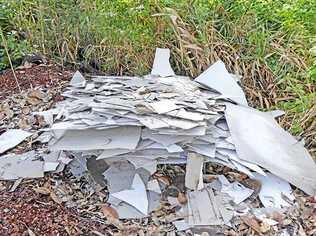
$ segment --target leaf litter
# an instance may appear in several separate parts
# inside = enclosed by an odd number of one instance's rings
[[[75,73],[69,85],[61,95],[66,99],[59,102],[51,109],[51,104],[38,111],[24,107],[21,114],[30,114],[30,109],[37,120],[44,118],[41,122],[35,122],[31,127],[38,138],[35,142],[43,144],[37,150],[17,154],[11,153],[0,156],[0,180],[15,180],[44,177],[44,173],[54,179],[54,175],[63,175],[61,179],[53,180],[54,186],[38,186],[34,191],[53,200],[57,204],[71,208],[76,206],[81,215],[93,217],[99,224],[109,224],[121,232],[135,232],[143,230],[143,226],[152,227],[152,231],[167,232],[213,232],[219,228],[223,232],[228,232],[233,229],[242,230],[253,230],[257,233],[279,232],[284,223],[284,218],[297,214],[299,208],[292,185],[310,195],[316,195],[316,166],[310,155],[300,142],[279,127],[271,113],[260,112],[248,106],[244,93],[233,75],[229,74],[222,62],[218,61],[193,81],[186,77],[175,75],[169,63],[170,53],[168,49],[157,49],[152,74],[141,77],[111,76],[93,76],[87,81],[79,72]],[[0,138],[1,151],[5,152],[17,145],[32,134],[27,131],[7,128]],[[40,90],[29,91],[26,102],[33,106],[49,103]],[[262,187],[252,189],[242,183],[245,179],[259,181]],[[180,182],[173,182],[178,175],[177,166],[184,171],[185,175]],[[1,109],[12,119],[12,112],[8,106]],[[273,218],[271,212],[283,216],[277,221]],[[129,222],[137,222],[137,228],[132,228]],[[300,224],[296,230],[303,231]],[[11,135],[9,142],[5,135]],[[211,172],[212,178],[207,177]]]

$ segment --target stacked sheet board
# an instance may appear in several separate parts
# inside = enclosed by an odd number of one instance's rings
[[[164,185],[151,177],[156,172],[158,164],[186,164],[185,184],[188,202],[180,211],[185,220],[177,222],[179,227],[189,227],[203,225],[228,224],[234,213],[232,202],[238,205],[254,192],[236,182],[230,183],[223,177],[219,177],[220,190],[203,182],[203,166],[206,161],[230,167],[264,183],[265,190],[272,186],[281,186],[289,197],[291,188],[287,181],[311,195],[316,195],[316,169],[314,161],[300,142],[278,126],[274,119],[280,112],[261,112],[249,107],[244,94],[234,75],[228,73],[223,62],[218,61],[193,81],[186,77],[175,75],[169,63],[170,52],[166,49],[157,49],[151,75],[143,76],[94,76],[87,81],[78,71],[74,75],[69,86],[63,94],[66,99],[58,103],[54,109],[38,113],[43,116],[49,125],[39,139],[49,144],[50,154],[43,156],[44,161],[36,160],[34,167],[36,171],[35,177],[41,177],[45,171],[60,171],[68,164],[73,175],[79,178],[87,171],[106,181],[106,185],[110,194],[108,201],[117,212],[120,218],[143,218],[159,206],[160,195]],[[26,155],[18,158],[26,160],[10,167],[11,174],[7,173],[7,156],[0,157],[0,179],[16,179],[15,170],[28,166],[33,158]],[[280,199],[283,193],[276,189],[271,196]],[[64,151],[71,153],[73,160],[63,155]],[[201,206],[200,201],[204,201],[208,208]],[[28,176],[21,173],[22,178]],[[19,138],[16,143],[23,141]],[[260,196],[264,202],[264,196]]]

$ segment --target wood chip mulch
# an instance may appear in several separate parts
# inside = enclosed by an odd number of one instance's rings
[[[15,69],[15,73],[20,87],[22,91],[32,88],[41,87],[46,87],[46,88],[58,86],[61,82],[65,81],[69,81],[72,76],[73,71],[61,67],[61,66],[54,64],[42,64],[38,65],[32,64],[27,66],[21,66]],[[0,75],[0,99],[1,99],[14,93],[20,92],[13,74],[12,70],[8,69]]]

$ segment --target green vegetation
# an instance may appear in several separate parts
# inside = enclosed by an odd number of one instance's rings
[[[316,125],[314,119],[316,107],[315,103],[316,65],[316,4],[314,0],[181,0],[142,1],[122,0],[109,1],[99,0],[5,0],[0,1],[0,24],[7,38],[9,50],[14,61],[26,52],[40,52],[62,64],[70,64],[76,67],[81,63],[99,62],[103,72],[115,74],[143,74],[149,71],[155,47],[168,47],[172,49],[172,64],[178,73],[196,76],[210,64],[219,58],[223,60],[232,72],[243,75],[243,85],[251,104],[263,109],[279,108],[287,110],[287,115],[282,124],[296,134],[302,134],[310,139],[309,146],[315,145],[311,140],[316,135],[312,133]],[[7,58],[0,47],[0,69],[7,66]]]

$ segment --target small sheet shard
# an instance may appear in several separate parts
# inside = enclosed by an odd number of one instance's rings
[[[188,189],[195,190],[199,190],[203,188],[203,178],[201,178],[202,174],[204,158],[201,156],[194,153],[189,153],[188,155],[186,169],[185,181],[185,185]]]
[[[129,204],[123,201],[122,201],[117,205],[112,207],[118,212],[119,218],[120,219],[140,219],[146,217],[146,215],[145,215],[138,210],[136,208]]]
[[[87,162],[86,158],[81,155],[82,154],[77,154],[73,160],[69,163],[70,170],[73,175],[78,178],[81,178],[85,173],[88,169],[87,168]]]
[[[157,75],[163,77],[171,76],[176,75],[171,67],[169,60],[170,56],[170,50],[168,49],[156,48],[155,56],[151,73],[153,75]]]
[[[0,136],[0,154],[14,147],[20,143],[28,137],[32,135],[32,133],[23,130],[17,129],[10,129],[8,130]]]
[[[231,104],[227,102],[225,114],[232,137],[239,158],[249,162],[257,164],[291,183],[304,191],[308,194],[312,195],[316,195],[316,165],[307,150],[292,136],[280,127],[271,115],[251,108]]]
[[[231,183],[227,180],[225,176],[221,175],[218,178],[222,186],[221,188],[221,192],[226,193],[231,197],[232,197],[234,202],[237,204],[239,204],[248,198],[253,192],[254,191],[250,189],[245,187],[245,186],[235,181],[236,182]]]
[[[266,177],[258,174],[255,174],[255,179],[260,181],[261,183],[261,189],[259,193],[259,196],[260,200],[264,206],[264,207],[269,208],[276,208],[289,207],[295,198],[291,191],[293,191],[291,187],[288,182],[285,181],[270,173],[267,173]]]
[[[171,111],[176,110],[180,108],[181,107],[177,105],[176,106],[175,101],[169,100],[161,100],[156,102],[150,103],[150,105],[156,113],[161,114],[166,113]]]
[[[148,213],[148,201],[146,189],[144,183],[141,178],[138,174],[135,174],[135,175],[131,189],[120,191],[121,192],[112,193],[112,197],[113,196],[131,205],[137,209],[146,216]]]
[[[245,95],[241,88],[232,76],[228,72],[225,67],[225,64],[220,60],[211,65],[206,71],[205,71],[196,78],[195,81],[207,87],[215,90],[222,94],[223,96],[243,105],[248,105],[246,100]]]
[[[79,87],[77,88],[85,87],[86,85],[86,81],[82,74],[78,71],[76,71],[71,80],[69,84],[74,87]]]
[[[193,191],[187,193],[188,203],[187,207],[188,211],[188,216],[187,220],[188,224],[192,226],[215,225],[220,225],[229,223],[229,222],[233,216],[233,207],[229,203],[229,199],[222,195],[215,195],[211,188],[205,188],[200,191]]]
[[[141,128],[133,126],[124,126],[126,127],[111,128],[103,130],[92,129],[88,129],[83,132],[80,130],[67,130],[64,135],[55,143],[51,146],[51,150],[91,150],[102,149],[100,150],[108,149],[123,148],[132,150],[136,148],[141,134]]]
[[[149,190],[160,194],[161,193],[161,189],[159,184],[157,180],[155,179],[151,180],[147,183],[147,190]]]
[[[128,162],[126,161],[118,161],[110,163],[110,167],[103,173],[103,175],[107,181],[108,185],[109,192],[112,193],[119,192],[126,189],[130,189],[132,185],[133,181],[136,171],[134,166]]]
[[[37,159],[35,155],[35,152],[31,151],[20,155],[11,154],[3,156],[0,157],[0,180],[14,180],[22,178],[39,178],[44,176],[44,162]]]
[[[131,151],[127,149],[123,149],[118,148],[114,149],[107,149],[102,152],[97,158],[97,160],[104,159],[112,157],[123,154],[130,152]]]

